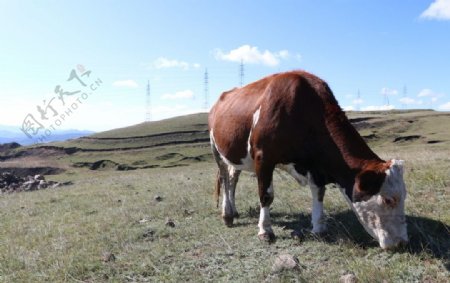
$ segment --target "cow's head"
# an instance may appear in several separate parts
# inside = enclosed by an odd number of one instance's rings
[[[404,209],[404,204],[406,196],[406,190],[403,178],[403,161],[399,160],[392,160],[385,165],[387,169],[381,170],[364,170],[356,176],[355,183],[353,190],[353,200],[351,205],[361,223],[369,234],[377,240],[383,249],[390,249],[408,241],[406,220]]]

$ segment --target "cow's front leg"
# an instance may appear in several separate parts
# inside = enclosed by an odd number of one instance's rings
[[[266,241],[270,243],[275,240],[275,235],[272,229],[270,217],[269,208],[274,198],[274,191],[273,187],[272,182],[273,167],[264,168],[260,168],[256,168],[258,179],[258,183],[260,202],[260,216],[258,225],[259,229],[258,236],[260,240]]]
[[[313,228],[311,232],[315,234],[320,234],[326,232],[326,225],[324,222],[323,201],[325,192],[325,186],[317,186],[310,178],[309,185],[311,190],[312,196],[312,221],[311,221]]]

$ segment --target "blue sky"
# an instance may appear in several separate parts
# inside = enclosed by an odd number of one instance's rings
[[[387,1],[383,0],[277,1],[60,1],[14,1],[0,0],[0,125],[21,125],[31,115],[43,128],[105,130],[139,123],[145,120],[147,80],[151,86],[152,120],[190,113],[204,111],[204,74],[207,67],[209,78],[209,107],[222,92],[240,84],[239,63],[244,62],[244,84],[272,73],[300,68],[312,72],[327,81],[343,108],[358,110],[381,109],[430,108],[450,111],[450,0]],[[54,90],[59,85],[64,91],[81,92],[65,97],[65,106]],[[73,69],[80,77],[84,68],[89,74],[81,77],[86,87],[75,80],[67,81]],[[43,119],[37,108],[50,105]],[[78,105],[61,118],[73,103]],[[89,88],[98,79],[102,82],[96,85],[95,90]]]

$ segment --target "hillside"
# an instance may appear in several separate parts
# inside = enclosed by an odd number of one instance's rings
[[[70,141],[24,147],[13,144],[0,147],[0,171],[11,171],[17,175],[44,174],[47,182],[61,186],[28,192],[0,194],[0,282],[270,282],[337,282],[343,274],[352,273],[362,282],[447,282],[450,275],[450,176],[450,113],[427,111],[393,111],[389,112],[348,112],[349,118],[378,155],[384,158],[405,159],[405,180],[408,191],[406,210],[410,244],[395,252],[386,252],[365,232],[337,189],[328,186],[324,204],[329,232],[319,237],[308,233],[311,219],[311,190],[300,186],[284,172],[274,171],[275,198],[271,211],[274,232],[278,237],[274,245],[261,244],[256,237],[259,211],[256,180],[250,173],[243,173],[237,186],[236,204],[241,216],[230,229],[224,225],[212,196],[217,168],[211,158],[205,114],[190,115],[113,130]],[[277,256],[286,253],[299,258],[298,269],[274,272],[272,267]],[[301,236],[293,239],[294,232]]]
[[[152,122],[148,122],[128,127],[111,130],[63,142],[57,142],[15,149],[11,151],[0,153],[0,160],[5,160],[0,164],[0,168],[28,167],[30,163],[34,166],[53,167],[70,171],[76,168],[129,170],[162,167],[185,166],[192,163],[211,159],[209,147],[209,135],[207,129],[207,113],[201,113]],[[448,148],[450,144],[450,131],[446,130],[450,122],[450,113],[427,110],[407,111],[372,112],[351,112],[347,113],[350,120],[366,141],[373,147],[400,151],[405,149],[426,147],[430,149],[435,148]],[[43,171],[48,173],[47,169]]]

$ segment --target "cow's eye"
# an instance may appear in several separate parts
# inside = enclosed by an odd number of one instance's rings
[[[399,200],[395,197],[382,197],[382,200],[383,204],[389,207],[393,208],[397,205],[398,201]]]

